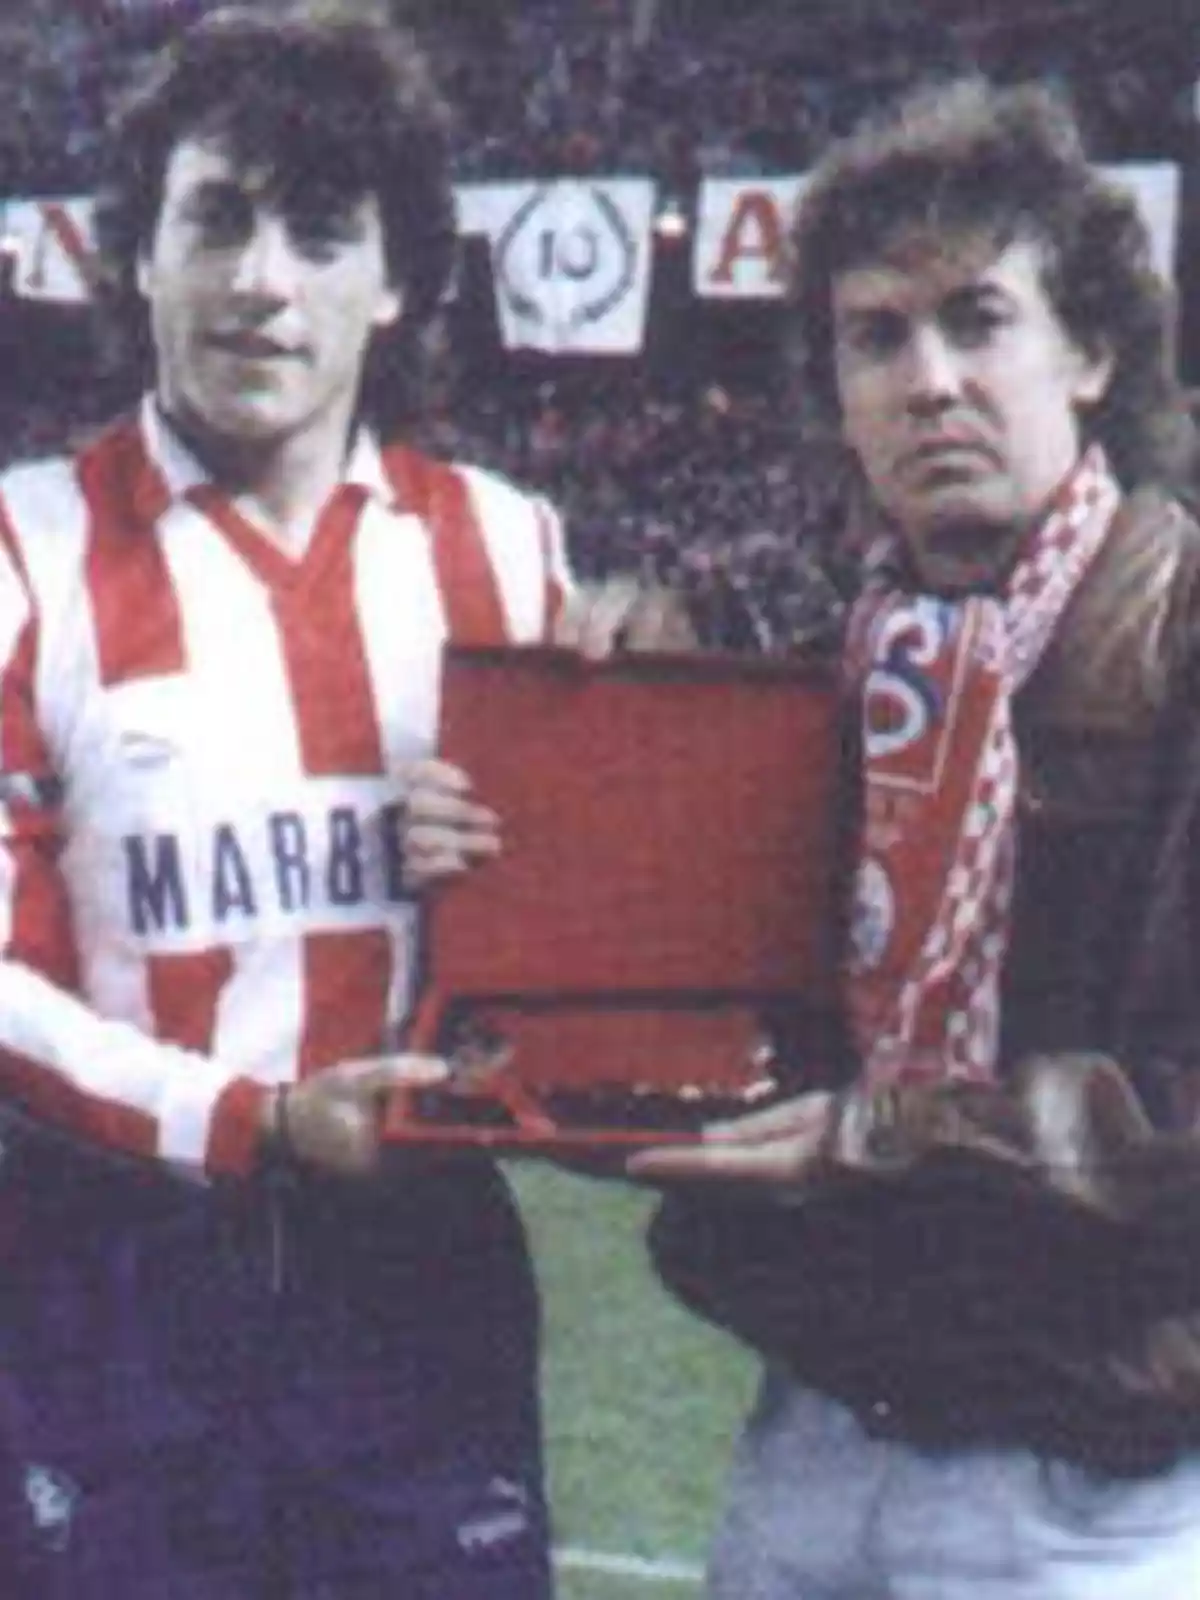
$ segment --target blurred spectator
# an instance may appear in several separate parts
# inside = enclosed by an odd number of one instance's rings
[[[1177,155],[1190,125],[1195,29],[1184,9],[1171,17],[1152,6],[1132,12],[1092,0],[1010,16],[1008,7],[966,8],[953,28],[905,7],[868,14],[828,12],[820,19],[780,0],[721,12],[716,26],[658,27],[642,42],[629,0],[526,0],[501,9],[397,0],[396,8],[426,35],[447,90],[460,111],[456,166],[464,180],[623,170],[650,173],[671,189],[686,188],[702,172],[737,174],[801,169],[860,113],[917,79],[977,64],[1005,78],[1047,76],[1072,94],[1105,159]],[[0,168],[7,193],[61,192],[87,188],[114,86],[126,80],[130,54],[157,47],[177,16],[212,8],[213,0],[24,0],[17,14],[0,19],[0,63],[7,92],[0,113]]]
[[[851,580],[842,537],[849,480],[837,446],[800,445],[781,393],[735,394],[715,383],[685,398],[665,398],[631,379],[571,396],[564,387],[542,382],[524,406],[517,393],[455,400],[453,423],[441,417],[433,427],[430,444],[442,453],[486,462],[546,490],[565,512],[575,570],[594,578],[625,570],[669,583],[687,594],[705,643],[773,654],[806,648],[837,613]]]

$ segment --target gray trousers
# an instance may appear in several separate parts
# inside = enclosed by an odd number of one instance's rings
[[[769,1370],[735,1456],[725,1509],[712,1552],[708,1592],[712,1600],[1200,1600],[1200,1457],[1157,1477],[1129,1481],[1097,1478],[1075,1467],[1020,1451],[976,1449],[934,1454],[868,1435],[846,1408]]]

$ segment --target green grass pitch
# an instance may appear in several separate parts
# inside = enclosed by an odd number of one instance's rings
[[[629,1185],[582,1178],[533,1162],[510,1164],[509,1173],[525,1216],[542,1286],[545,1315],[544,1384],[548,1456],[558,1548],[699,1566],[703,1560],[734,1435],[753,1391],[756,1370],[752,1357],[672,1303],[653,1278],[644,1249],[644,1227],[654,1197]],[[694,1600],[693,1584],[570,1567],[560,1572],[559,1600]]]

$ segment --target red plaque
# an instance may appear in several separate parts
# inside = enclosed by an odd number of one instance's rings
[[[439,752],[469,773],[476,793],[501,816],[503,854],[435,894],[428,921],[427,987],[414,1024],[412,1046],[447,1053],[454,1067],[449,1087],[398,1096],[388,1119],[388,1136],[405,1141],[567,1148],[693,1136],[703,1116],[746,1106],[773,1089],[765,1018],[814,1019],[832,1011],[835,843],[834,795],[838,766],[837,696],[830,679],[798,664],[711,655],[627,655],[593,665],[562,649],[447,647]]]

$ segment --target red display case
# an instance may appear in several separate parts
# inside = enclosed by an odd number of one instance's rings
[[[426,984],[409,1043],[445,1054],[453,1066],[448,1086],[398,1095],[386,1121],[391,1140],[573,1150],[693,1137],[702,1119],[755,1104],[777,1088],[771,1040],[775,1025],[817,1037],[831,1009],[837,928],[835,791],[839,762],[837,695],[833,680],[799,664],[713,655],[627,655],[592,664],[565,649],[446,647],[439,754],[468,772],[479,799],[500,813],[503,852],[432,895],[426,934]]]

